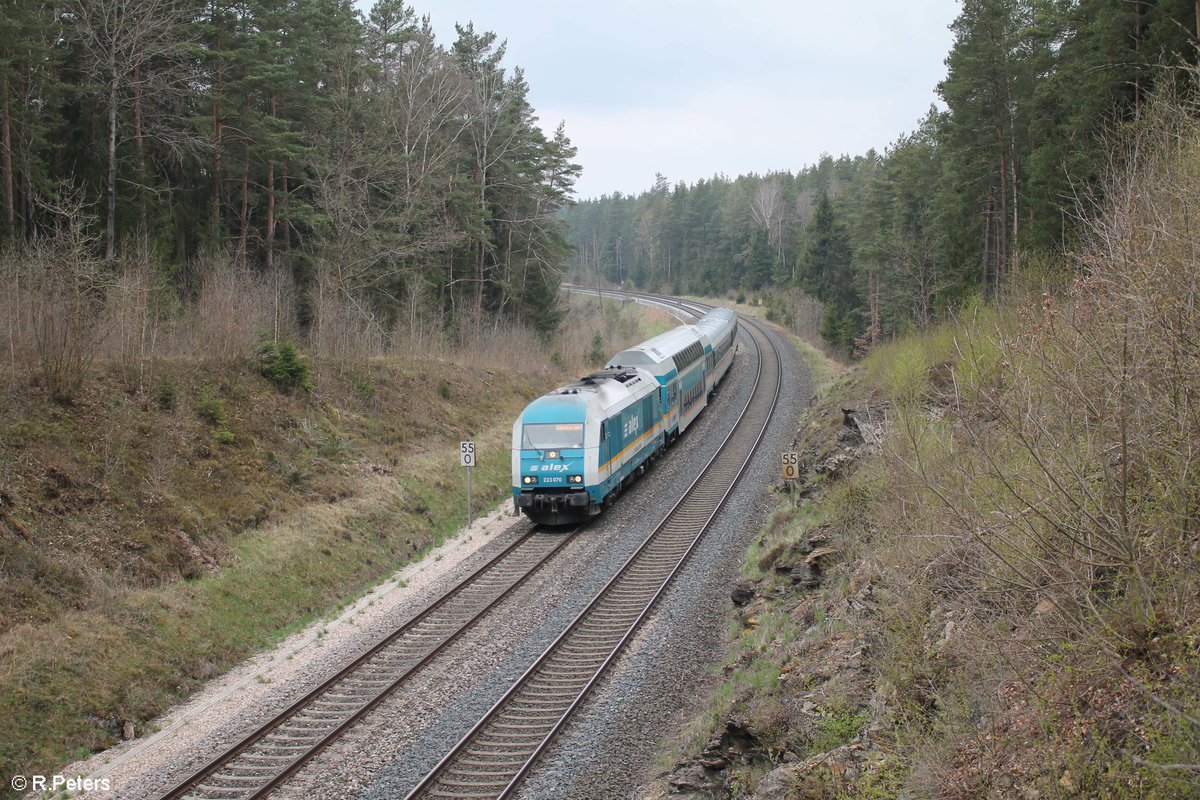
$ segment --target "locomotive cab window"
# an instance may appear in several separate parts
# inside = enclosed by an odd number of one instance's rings
[[[540,423],[523,425],[523,448],[537,450],[582,448],[584,443],[582,423]]]

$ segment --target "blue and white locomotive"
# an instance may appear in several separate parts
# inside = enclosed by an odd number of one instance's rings
[[[645,470],[649,463],[692,423],[731,364],[737,327],[736,315],[726,309],[716,309],[693,325],[683,325],[618,354],[602,369],[530,402],[514,424],[512,458],[513,499],[516,507],[540,524],[568,524],[599,513],[602,507]]]

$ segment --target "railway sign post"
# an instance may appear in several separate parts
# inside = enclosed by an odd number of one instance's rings
[[[472,510],[471,485],[471,476],[472,470],[476,462],[475,441],[462,441],[460,444],[460,465],[466,468],[467,482],[467,511],[468,527],[472,524],[473,520]]]
[[[793,451],[781,452],[781,463],[783,480],[797,480],[800,476],[798,452]]]

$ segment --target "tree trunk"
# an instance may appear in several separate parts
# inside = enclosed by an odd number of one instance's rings
[[[991,243],[992,201],[992,188],[990,186],[984,208],[985,224],[980,270],[980,286],[985,297],[989,295],[990,281],[990,267],[989,262],[991,258],[990,247]]]
[[[1006,270],[1008,255],[1008,192],[1009,180],[1008,171],[1009,167],[1008,156],[1003,147],[1000,149],[1000,195],[999,224],[996,229],[997,239],[996,263],[993,275],[997,297],[1002,274]]]
[[[480,230],[479,228],[476,258],[476,277],[477,285],[475,314],[477,324],[482,318],[482,314],[484,279],[486,241],[486,224],[485,220],[486,208],[486,169],[484,165],[485,155],[478,163],[476,176],[479,186]]]
[[[268,270],[274,266],[273,245],[275,234],[275,192],[274,163],[273,159],[268,159],[267,188],[267,210],[265,236],[265,246],[266,250],[265,257]],[[272,118],[276,117],[277,103],[276,95],[272,94],[270,102],[270,113]]]
[[[140,84],[140,64],[134,66],[133,77],[134,103],[134,139],[138,165],[138,206],[140,227],[143,231],[147,228],[146,185],[146,167],[142,127],[142,94]]]
[[[1010,161],[1011,167],[1011,222],[1012,226],[1011,233],[1011,253],[1008,268],[1009,275],[1019,273],[1020,267],[1019,229],[1020,209],[1019,194],[1018,190],[1020,178],[1020,164],[1016,157],[1016,145],[1014,140],[1012,144],[1013,156]]]
[[[108,115],[109,117],[107,210],[105,260],[113,260],[115,253],[115,221],[117,165],[116,160],[117,114],[117,82],[111,77]]]
[[[243,262],[247,259],[249,219],[249,199],[248,195],[249,179],[249,143],[245,143],[244,148],[244,155],[241,182],[241,201],[239,247],[239,259]]]
[[[3,187],[5,219],[10,230],[14,227],[15,209],[12,152],[13,146],[11,134],[10,111],[10,101],[7,74],[0,79],[0,94],[3,104],[0,108],[0,169],[2,176],[0,183]]]
[[[215,245],[218,239],[220,228],[220,215],[223,181],[221,175],[222,130],[219,99],[223,90],[223,77],[219,58],[216,63],[212,109],[214,138],[212,202],[211,210],[210,233],[212,244]],[[214,51],[219,53],[221,48],[221,30],[214,7],[214,21],[216,32]]]
[[[285,256],[290,263],[292,245],[290,223],[288,214],[289,204],[289,179],[286,166],[281,166],[280,186],[282,193],[280,200],[280,222],[283,227],[284,248]]]

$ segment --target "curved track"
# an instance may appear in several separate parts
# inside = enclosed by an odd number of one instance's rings
[[[245,800],[264,796],[332,742],[468,630],[572,541],[571,533],[548,533],[534,528],[357,659],[163,795],[163,800],[182,798]]]
[[[737,480],[763,434],[779,393],[780,359],[767,338],[751,323],[742,326],[757,340],[758,368],[752,397],[707,468],[616,575],[506,695],[409,796],[505,797],[513,790],[642,622],[687,558]],[[534,528],[361,656],[161,796],[163,800],[182,798],[242,800],[262,798],[350,728],[477,623],[572,541],[571,532],[550,533]],[[669,301],[649,294],[611,292],[648,303],[679,308],[699,316],[711,307],[690,301]]]
[[[779,354],[766,334],[751,321],[742,326],[757,341],[758,369],[750,399],[733,428],[705,470],[616,575],[484,717],[407,796],[407,800],[422,798],[504,798],[511,794],[616,658],[669,586],[724,503],[764,435],[779,396],[782,368]]]

